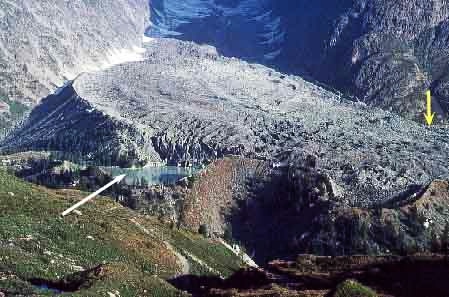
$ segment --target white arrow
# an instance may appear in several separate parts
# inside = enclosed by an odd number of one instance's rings
[[[63,212],[62,215],[63,217],[67,215],[76,209],[89,201],[99,194],[107,189],[116,183],[118,183],[123,180],[126,176],[127,175],[121,175],[116,177],[115,177],[113,181],[110,182],[106,185],[95,192],[88,196],[71,207]]]

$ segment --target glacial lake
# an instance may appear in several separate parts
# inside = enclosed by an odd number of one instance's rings
[[[199,171],[199,168],[188,168],[173,166],[162,166],[158,167],[129,168],[109,167],[102,167],[100,168],[112,176],[116,176],[126,174],[124,181],[126,185],[142,185],[143,182],[145,185],[174,184],[182,178],[190,176]]]

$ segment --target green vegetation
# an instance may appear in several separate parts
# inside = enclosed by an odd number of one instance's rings
[[[25,112],[27,112],[29,108],[25,105],[19,102],[10,100],[6,97],[2,97],[4,98],[0,98],[0,100],[7,104],[8,104],[10,113],[12,118],[12,119],[17,120],[21,118]]]
[[[194,255],[200,261],[207,264],[207,267],[200,265],[195,260],[191,261],[192,267],[191,274],[204,275],[210,275],[214,274],[210,269],[226,277],[230,276],[236,269],[234,268],[243,266],[242,260],[229,250],[222,245],[217,243],[212,245],[203,236],[182,230],[181,231],[173,233],[171,240],[173,245],[180,249],[181,253],[183,253],[189,261],[190,255]]]
[[[335,295],[334,293],[334,297],[377,297],[377,295],[374,291],[369,288],[364,286],[357,282],[353,280],[346,280],[346,281],[342,283],[338,286]]]
[[[192,189],[193,187],[193,186],[197,180],[199,178],[194,174],[192,175],[187,177],[187,184],[189,189]]]
[[[21,120],[26,112],[30,109],[25,105],[15,101],[11,101],[8,97],[0,94],[0,101],[6,103],[9,107],[9,113],[0,113],[0,138],[12,127],[13,127],[15,123]]]
[[[193,255],[200,263],[191,263],[191,273],[204,270],[204,267],[211,267],[225,277],[240,267],[240,260],[220,244],[183,230],[174,230],[154,218],[141,216],[108,199],[99,198],[81,208],[82,215],[70,215],[63,219],[58,215],[65,209],[87,194],[78,191],[60,190],[51,190],[26,183],[0,169],[0,258],[0,292],[30,296],[49,296],[51,292],[37,288],[30,283],[30,279],[41,279],[53,282],[73,279],[75,274],[101,265],[101,275],[86,280],[81,289],[63,296],[108,296],[109,292],[119,292],[121,297],[132,296],[183,296],[183,294],[170,285],[164,280],[179,274],[182,270],[182,264],[175,252],[169,248],[170,243],[178,253]]]
[[[0,96],[0,101],[4,102],[4,103],[8,104],[9,108],[10,116],[11,119],[16,121],[21,119],[26,112],[27,112],[29,108],[25,105],[19,102],[10,100],[8,97],[4,96]]]

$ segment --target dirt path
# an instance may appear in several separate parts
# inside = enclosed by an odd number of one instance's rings
[[[168,242],[164,240],[162,240],[167,249],[173,253],[177,258],[181,268],[181,273],[175,276],[190,274],[190,265],[186,257],[185,257],[180,253]],[[152,235],[157,237],[157,235],[151,232],[146,228],[139,223],[135,218],[129,220],[135,224],[138,228],[146,234],[148,235]]]

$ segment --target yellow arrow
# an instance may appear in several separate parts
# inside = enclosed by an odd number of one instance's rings
[[[436,113],[432,113],[432,104],[431,91],[429,90],[426,92],[427,96],[427,111],[424,115],[427,123],[430,127],[432,125],[435,114]]]

